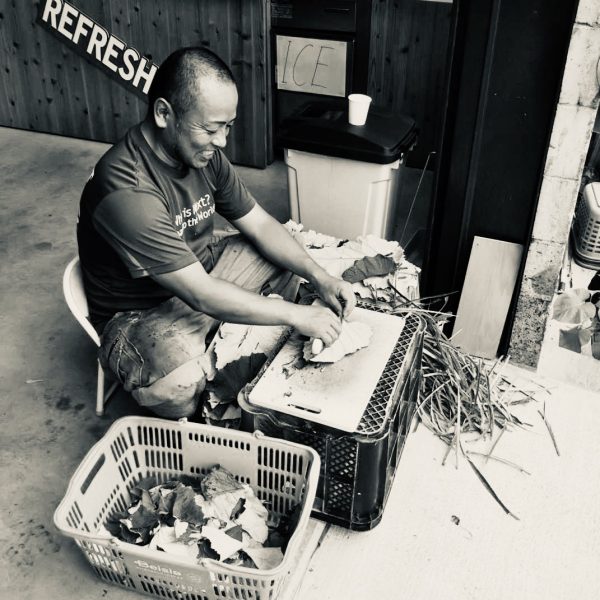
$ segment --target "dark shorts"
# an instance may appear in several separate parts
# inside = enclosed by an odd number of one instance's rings
[[[211,371],[210,358],[205,350],[220,323],[212,317],[194,310],[178,298],[174,297],[151,309],[117,313],[107,324],[103,332],[99,355],[102,365],[110,370],[139,403],[160,416],[171,418],[190,416],[196,411],[200,397],[206,383],[207,373]],[[264,294],[275,293],[293,302],[300,282],[296,276],[269,263],[247,242],[238,234],[214,240],[211,247],[215,263],[210,275],[230,282],[250,291]]]

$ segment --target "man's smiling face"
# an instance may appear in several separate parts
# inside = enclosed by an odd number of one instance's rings
[[[214,78],[203,78],[194,105],[182,115],[176,115],[164,133],[165,141],[164,147],[168,154],[178,162],[192,168],[202,168],[207,165],[217,148],[223,149],[226,145],[228,133],[236,117],[238,94],[235,84]]]

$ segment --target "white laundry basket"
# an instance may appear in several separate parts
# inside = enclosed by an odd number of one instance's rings
[[[572,230],[574,254],[575,261],[583,267],[597,269],[600,265],[600,182],[592,182],[585,186],[578,203]]]
[[[259,433],[251,434],[184,421],[177,422],[147,417],[123,417],[115,422],[100,441],[89,451],[71,479],[67,491],[54,516],[55,525],[61,533],[74,539],[97,575],[106,582],[155,597],[179,600],[274,600],[303,552],[302,539],[314,501],[320,468],[319,456],[313,449],[294,443],[267,437]],[[174,555],[127,543],[102,532],[100,527],[114,512],[126,509],[130,501],[129,490],[145,477],[154,476],[162,482],[182,475],[195,476],[206,474],[216,463],[228,469],[241,481],[251,486],[259,498],[269,506],[272,514],[282,517],[297,505],[301,506],[299,519],[280,565],[272,569],[253,569],[225,564],[211,559],[202,559],[198,564]]]

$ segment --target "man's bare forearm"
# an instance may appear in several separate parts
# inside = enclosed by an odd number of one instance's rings
[[[309,255],[306,251],[277,220],[267,215],[260,229],[260,235],[253,230],[244,232],[265,258],[279,267],[289,270],[313,283],[328,276],[325,270],[320,267]]]

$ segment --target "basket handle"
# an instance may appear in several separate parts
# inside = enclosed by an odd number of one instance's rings
[[[95,478],[97,474],[100,470],[106,461],[106,457],[105,453],[102,453],[90,470],[88,474],[82,484],[80,488],[81,494],[85,495],[85,494]]]

